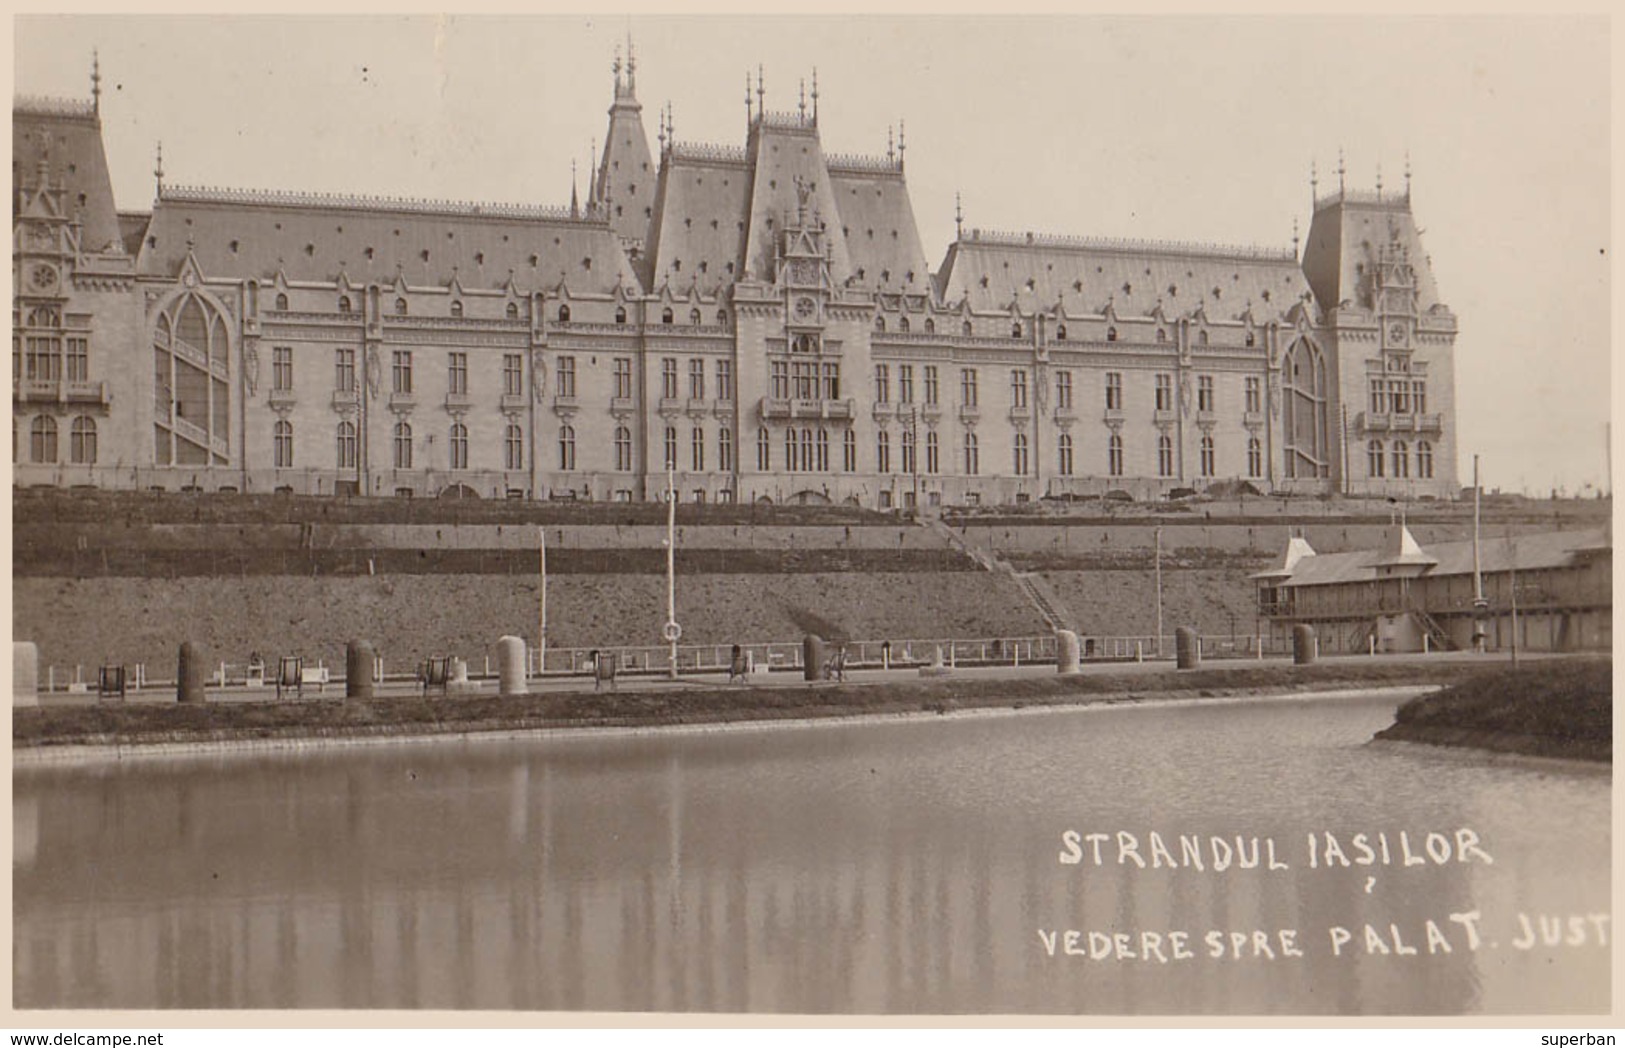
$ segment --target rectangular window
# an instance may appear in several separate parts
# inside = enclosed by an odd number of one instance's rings
[[[1025,408],[1027,404],[1027,373],[1025,369],[1012,369],[1011,374],[1011,407],[1016,408]]]
[[[1159,412],[1168,412],[1173,410],[1172,376],[1168,374],[1156,374],[1155,379],[1155,410]]]
[[[901,435],[901,471],[905,474],[912,474],[916,472],[916,436],[912,430],[905,430]]]
[[[412,352],[408,350],[394,350],[392,354],[392,389],[395,394],[409,394],[413,393],[412,370]]]
[[[1121,411],[1123,407],[1123,390],[1121,373],[1108,372],[1105,377],[1105,406],[1108,411]]]
[[[724,427],[719,430],[718,443],[718,461],[719,469],[724,472],[731,472],[733,468],[733,453],[732,434],[730,428]]]
[[[692,429],[691,440],[691,451],[692,471],[702,473],[705,469],[705,446],[703,429],[697,426]]]
[[[576,359],[572,356],[560,356],[557,361],[557,391],[559,396],[572,398],[576,396]]]
[[[677,363],[676,358],[662,358],[662,398],[670,400],[679,398],[679,385]]]
[[[1427,412],[1426,389],[1426,383],[1422,380],[1414,380],[1412,384],[1412,393],[1414,409],[1418,414]]]
[[[788,400],[790,396],[789,365],[788,361],[773,361],[771,365],[771,398],[777,400]]]
[[[272,370],[273,384],[273,390],[283,392],[291,391],[293,387],[293,381],[291,347],[273,347],[273,366]]]
[[[717,398],[721,401],[732,401],[734,396],[731,360],[717,360],[716,365],[716,378]]]
[[[523,391],[523,359],[521,354],[504,354],[503,361],[503,395],[510,397],[521,396]]]
[[[819,363],[799,360],[792,364],[794,397],[799,400],[817,400],[819,385]]]
[[[1252,414],[1257,414],[1261,412],[1261,380],[1257,377],[1246,377],[1245,382],[1245,412]]]
[[[961,369],[961,405],[975,407],[978,403],[978,382],[976,369]]]
[[[523,430],[516,424],[511,424],[506,427],[504,449],[504,457],[505,469],[512,471],[518,471],[523,469]]]
[[[1198,411],[1210,413],[1214,411],[1214,380],[1212,376],[1198,376]]]
[[[926,437],[926,472],[934,476],[939,470],[939,442],[937,432],[929,431]]]
[[[1394,414],[1405,414],[1411,412],[1410,382],[1402,379],[1391,383],[1391,397]]]
[[[768,430],[764,427],[758,430],[757,438],[758,470],[765,472],[770,469],[770,455],[771,445]]]
[[[928,405],[938,405],[939,399],[938,368],[933,365],[926,365],[924,369],[924,402]]]
[[[890,473],[890,449],[889,434],[883,430],[879,430],[876,435],[876,453],[877,473]]]
[[[80,337],[68,337],[66,341],[67,351],[67,370],[66,377],[69,382],[88,382],[88,339]]]
[[[855,472],[857,468],[857,449],[855,432],[848,428],[843,435],[843,469],[848,472]]]
[[[614,397],[618,399],[632,399],[632,363],[630,358],[618,357],[614,359]]]
[[[26,378],[44,381],[58,381],[61,376],[60,342],[56,338],[38,337],[28,337],[27,342],[26,369]]]
[[[903,404],[912,404],[914,400],[914,371],[912,365],[899,365],[898,372],[898,386],[899,402]]]
[[[888,365],[881,364],[875,366],[875,377],[876,403],[883,404],[890,402],[890,374]]]
[[[693,400],[703,400],[705,396],[705,371],[703,359],[694,358],[690,360],[689,375],[690,381],[689,398]]]
[[[979,448],[976,434],[968,431],[964,436],[965,473],[969,475],[976,475],[979,471]]]
[[[356,390],[355,350],[351,348],[340,348],[335,350],[335,391],[353,394]]]
[[[1071,409],[1073,405],[1073,391],[1072,372],[1065,370],[1057,371],[1056,378],[1057,407],[1063,409]]]
[[[468,375],[467,352],[450,352],[448,356],[448,393],[454,395],[466,395],[468,391],[467,381]]]
[[[822,365],[823,385],[823,398],[829,400],[835,400],[840,398],[840,379],[838,363],[829,362]]]

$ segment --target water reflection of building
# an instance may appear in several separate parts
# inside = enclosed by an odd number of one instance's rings
[[[1536,651],[1607,650],[1611,644],[1611,527],[1481,539],[1478,556],[1487,611],[1475,615],[1474,549],[1471,540],[1421,546],[1403,524],[1394,526],[1380,549],[1318,555],[1301,536],[1291,538],[1282,557],[1270,568],[1253,576],[1258,586],[1258,608],[1273,641],[1287,642],[1294,624],[1315,626],[1322,652],[1407,652],[1472,648],[1476,622],[1483,621],[1487,648],[1504,649],[1512,645],[1515,601],[1518,649]]]

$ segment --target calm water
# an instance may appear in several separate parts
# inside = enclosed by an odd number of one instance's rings
[[[393,745],[296,755],[132,761],[91,767],[23,768],[14,774],[14,997],[17,1007],[395,1008],[957,1013],[1431,1013],[1607,1011],[1609,953],[1591,916],[1609,913],[1609,772],[1365,743],[1392,716],[1393,699],[1371,698],[1138,708],[700,734]],[[1235,838],[1260,841],[1256,868],[1235,864]],[[1449,836],[1447,863],[1427,859],[1430,831]],[[1201,846],[1203,869],[1182,865],[1181,834]],[[1132,834],[1145,870],[1120,851],[1119,830]],[[1326,865],[1327,833],[1352,866]],[[1407,866],[1399,832],[1424,863]],[[1091,833],[1109,834],[1096,866]]]

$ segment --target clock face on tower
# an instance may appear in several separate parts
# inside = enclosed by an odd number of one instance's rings
[[[1405,326],[1401,323],[1393,323],[1389,329],[1389,344],[1401,346],[1406,345],[1407,335]]]
[[[34,288],[40,290],[48,290],[56,285],[57,278],[56,271],[48,265],[38,265],[32,270],[30,278]]]
[[[816,307],[814,302],[811,298],[805,297],[800,297],[795,301],[794,310],[797,317],[801,319],[809,319],[814,315]]]

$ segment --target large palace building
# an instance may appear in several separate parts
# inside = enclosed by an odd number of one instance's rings
[[[670,467],[683,500],[838,501],[874,508],[1003,503],[1124,490],[1139,499],[1241,479],[1266,492],[1443,495],[1456,491],[1453,391],[1454,314],[1440,301],[1410,208],[1410,193],[1343,189],[1316,199],[1304,251],[960,230],[933,272],[910,205],[902,140],[875,157],[824,152],[816,96],[789,113],[766,111],[759,79],[743,147],[674,142],[663,118],[651,153],[630,63],[617,63],[605,145],[585,201],[550,207],[183,187],[159,180],[150,211],[117,210],[101,135],[98,76],[89,102],[18,98],[13,109],[14,474],[17,484],[387,496],[640,500],[661,497]]]

